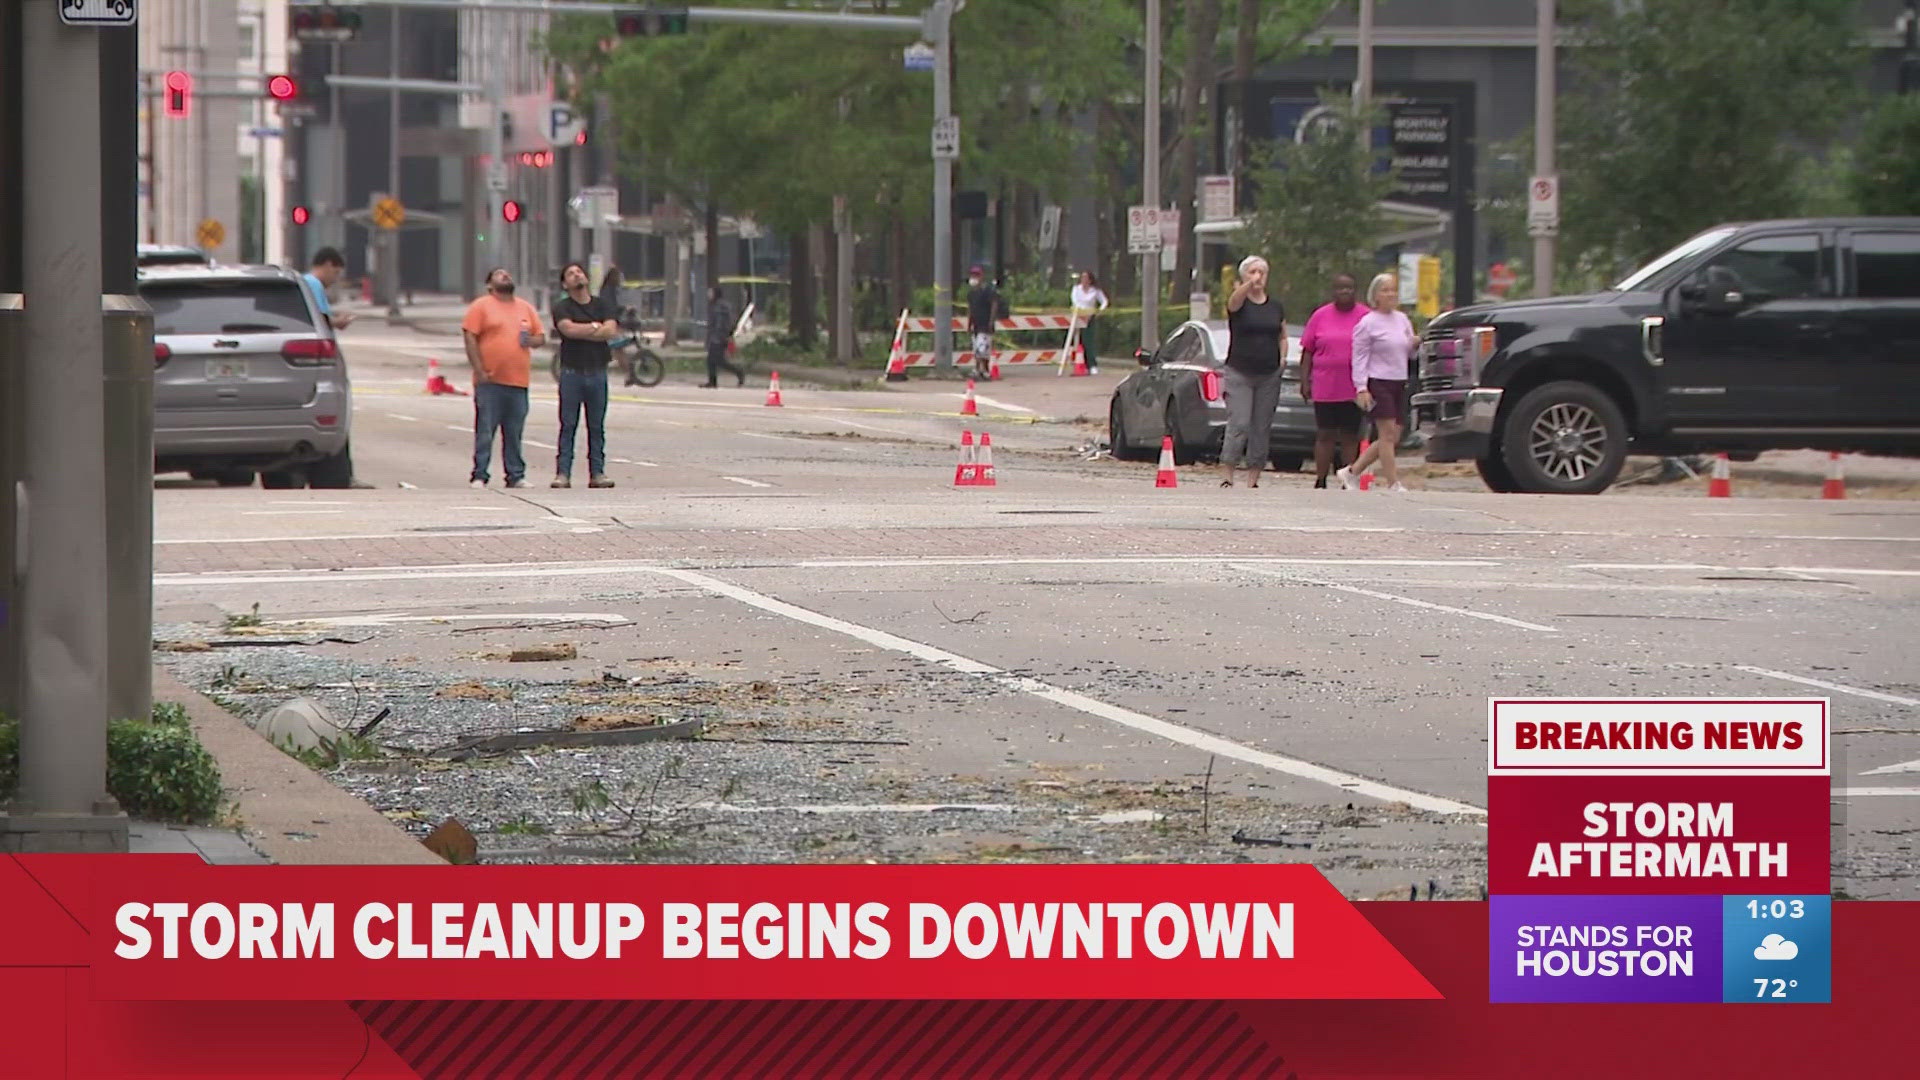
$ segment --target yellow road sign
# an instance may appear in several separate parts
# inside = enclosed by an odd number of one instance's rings
[[[211,249],[216,248],[223,244],[226,236],[223,224],[219,220],[208,218],[199,223],[196,234],[199,245],[204,249]]]
[[[401,227],[405,219],[405,212],[401,203],[396,199],[389,197],[377,201],[372,208],[372,217],[375,224],[382,229],[393,230]]]

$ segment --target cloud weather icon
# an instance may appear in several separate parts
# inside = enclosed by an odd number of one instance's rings
[[[1767,934],[1754,952],[1754,957],[1759,960],[1791,960],[1797,957],[1799,949],[1796,943],[1779,934]]]

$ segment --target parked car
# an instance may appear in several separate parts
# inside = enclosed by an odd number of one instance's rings
[[[297,273],[276,267],[170,266],[141,271],[138,292],[153,311],[155,340],[154,437],[156,472],[184,472],[228,486],[250,486],[257,472],[266,488],[345,488],[351,486],[351,392],[346,365],[330,325],[320,316],[310,293]]]
[[[1430,324],[1422,342],[1419,385],[1412,399],[1415,420],[1428,434],[1428,461],[1475,460],[1488,487],[1502,492],[1596,493],[1615,481],[1629,452],[1670,456],[1722,452],[1746,459],[1764,450],[1801,448],[1905,454],[1920,452],[1920,218],[1835,218],[1728,224],[1706,229],[1605,291],[1591,295],[1470,306],[1443,314]]]
[[[182,246],[140,244],[137,248],[137,263],[139,267],[183,265],[211,265],[211,258],[201,249]]]
[[[1224,362],[1229,342],[1226,325],[1189,321],[1176,328],[1154,353],[1137,357],[1142,370],[1129,374],[1114,390],[1110,405],[1109,438],[1112,455],[1121,460],[1151,460],[1157,456],[1164,436],[1172,435],[1176,462],[1184,465],[1203,458],[1218,459],[1224,440],[1227,413],[1224,398]],[[1311,455],[1316,431],[1312,407],[1299,396],[1298,329],[1289,326],[1289,359],[1283,371],[1279,405],[1272,422],[1269,453],[1275,469],[1296,472]]]

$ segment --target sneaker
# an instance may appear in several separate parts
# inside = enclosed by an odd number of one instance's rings
[[[473,489],[483,489],[487,487],[487,481],[482,479],[475,478],[470,480],[469,487]]]
[[[600,489],[612,488],[616,486],[614,481],[603,475],[591,477],[589,484],[589,488]]]
[[[1403,493],[1409,490],[1401,482],[1396,482],[1381,489],[1381,490],[1398,493]]]
[[[530,489],[533,485],[523,478],[508,481],[504,486],[509,489]]]
[[[571,487],[570,477],[562,475],[557,475],[551,483],[549,487],[557,489],[565,489]]]
[[[1349,467],[1343,466],[1335,472],[1334,477],[1338,480],[1342,490],[1353,490],[1357,489],[1357,483]]]

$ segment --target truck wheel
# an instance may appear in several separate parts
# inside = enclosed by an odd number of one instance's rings
[[[1475,460],[1477,471],[1489,490],[1498,493],[1511,493],[1519,490],[1513,477],[1497,449],[1492,456]]]
[[[1501,458],[1519,491],[1558,494],[1597,494],[1611,485],[1625,462],[1628,438],[1627,424],[1618,405],[1604,392],[1587,383],[1569,380],[1549,383],[1529,391],[1509,411],[1501,426]]]
[[[1271,456],[1271,463],[1274,471],[1293,473],[1301,471],[1304,466],[1305,460],[1303,456],[1292,454],[1279,454]]]

